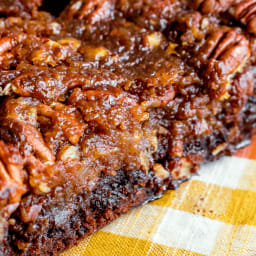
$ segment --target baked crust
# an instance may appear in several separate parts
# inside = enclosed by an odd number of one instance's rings
[[[201,163],[214,160],[225,154],[233,154],[240,143],[250,139],[255,132],[256,117],[255,78],[255,60],[254,1],[192,1],[179,1],[163,0],[159,1],[107,0],[73,0],[58,17],[37,9],[41,1],[15,1],[7,0],[0,3],[0,12],[3,17],[0,22],[0,198],[1,237],[0,253],[7,255],[55,255],[76,243],[80,239],[97,230],[131,208],[161,196],[166,189],[175,188],[197,171]]]

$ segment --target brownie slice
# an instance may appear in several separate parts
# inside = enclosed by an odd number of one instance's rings
[[[180,183],[190,178],[198,169],[201,163],[217,159],[223,155],[230,155],[254,135],[256,122],[255,70],[255,31],[252,1],[181,1],[163,0],[159,1],[107,0],[72,0],[58,17],[37,9],[41,1],[1,1],[0,6],[1,19],[0,32],[0,240],[0,255],[56,255],[107,224],[132,208],[160,197],[166,189],[176,189]]]

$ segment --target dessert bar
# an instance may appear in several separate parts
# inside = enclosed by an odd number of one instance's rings
[[[255,0],[178,0],[73,0],[63,7],[61,13],[54,13],[54,1],[43,3],[39,0],[0,0],[0,255],[57,255],[120,216],[132,208],[161,197],[166,189],[176,189],[180,183],[189,179],[199,168],[201,163],[215,160],[224,155],[233,155],[236,149],[249,143],[256,130],[256,21]]]

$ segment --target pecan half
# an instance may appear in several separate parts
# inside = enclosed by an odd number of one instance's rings
[[[49,39],[45,40],[47,42],[41,42],[39,46],[34,50],[31,53],[31,59],[33,63],[33,64],[43,66],[41,65],[48,66],[55,66],[60,63],[73,54],[73,52],[77,50],[80,46],[80,42],[77,40],[73,38],[68,38],[57,41],[54,41]]]
[[[26,192],[26,188],[23,182],[24,174],[23,167],[24,161],[16,148],[11,145],[7,145],[2,141],[0,141],[0,207],[8,203],[17,203],[20,199],[22,195]]]
[[[242,0],[231,8],[230,7],[230,12],[236,20],[238,20],[243,24],[247,26],[247,29],[249,33],[251,33],[256,34],[256,0]]]
[[[79,20],[81,20],[85,18],[89,24],[94,24],[101,21],[109,18],[112,16],[114,8],[114,0],[90,0],[92,1],[86,0],[77,0],[72,2],[70,6],[64,11],[63,15],[64,17],[67,13],[67,17],[70,19],[75,18]]]
[[[37,114],[36,107],[37,101],[33,101],[28,98],[19,98],[15,99],[7,99],[2,106],[1,113],[1,118],[0,127],[6,131],[10,132],[14,138],[13,143],[19,145],[19,149],[23,151],[24,148],[24,156],[25,156],[32,152],[37,155],[38,158],[45,162],[50,163],[54,162],[55,158],[52,152],[47,146],[41,133],[37,127]]]
[[[207,70],[208,71],[204,73],[208,76],[207,78],[210,82],[212,88],[217,90],[220,84],[224,90],[223,83],[227,85],[229,77],[242,68],[250,55],[251,54],[249,46],[249,42],[244,35],[240,34],[235,30],[230,29],[225,27],[220,29],[209,34],[209,35],[199,50],[199,59],[202,65],[206,65]]]
[[[7,60],[13,57],[13,54],[9,51],[17,45],[24,41],[26,38],[27,37],[26,34],[23,33],[19,33],[17,34],[5,36],[0,39],[0,65],[6,60]]]
[[[232,4],[233,0],[196,0],[194,1],[189,1],[190,3],[192,2],[192,7],[199,10],[204,14],[213,13],[217,13],[226,11],[230,6]]]
[[[6,0],[0,2],[0,14],[4,14],[8,16],[11,15],[19,15],[23,16],[28,14],[26,13],[32,13],[36,11],[38,6],[40,6],[42,1],[43,0]]]
[[[74,144],[78,143],[79,139],[83,135],[85,127],[86,126],[82,120],[78,115],[77,111],[73,110],[75,109],[64,105],[60,103],[56,103],[52,104],[52,107],[40,103],[37,108],[38,115],[40,115],[51,119],[53,128],[51,129],[51,133],[55,133],[54,132],[53,130],[57,130],[56,133],[57,134],[59,130],[62,130],[65,136],[70,142],[70,143]]]
[[[45,162],[49,163],[53,163],[55,159],[54,155],[52,153],[45,143],[41,133],[39,132],[37,128],[32,125],[16,119],[9,119],[7,118],[4,122],[6,125],[8,122],[8,128],[14,132],[17,136],[21,137],[21,141],[25,141],[28,145],[30,145],[32,149],[39,158]]]

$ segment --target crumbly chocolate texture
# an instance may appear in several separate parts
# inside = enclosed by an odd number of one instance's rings
[[[80,239],[97,230],[131,208],[161,196],[166,189],[173,188],[196,172],[202,162],[214,160],[225,154],[232,154],[241,143],[249,140],[256,130],[255,68],[256,58],[254,1],[184,1],[163,0],[159,1],[107,0],[72,0],[58,17],[37,9],[42,1],[7,0],[0,3],[0,126],[0,252],[4,255],[55,255],[76,243]]]

